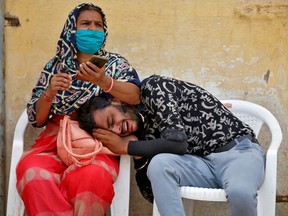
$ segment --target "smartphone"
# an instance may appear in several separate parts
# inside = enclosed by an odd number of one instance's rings
[[[88,60],[95,65],[100,68],[102,68],[108,60],[107,58],[95,55],[94,55]]]

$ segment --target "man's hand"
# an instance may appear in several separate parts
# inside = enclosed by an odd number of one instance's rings
[[[133,141],[137,140],[137,137],[134,135],[130,135],[123,137],[120,136],[110,131],[102,129],[94,129],[93,132],[94,139],[95,138],[102,142],[103,146],[107,147],[108,149],[114,153],[119,155],[128,154],[128,147],[129,141]]]

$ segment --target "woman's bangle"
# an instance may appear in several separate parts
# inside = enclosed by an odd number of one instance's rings
[[[114,79],[111,77],[110,76],[111,83],[109,88],[107,89],[109,90],[104,90],[103,88],[104,92],[109,93],[110,92],[112,88],[114,83]]]
[[[49,98],[46,93],[45,91],[43,94],[43,97],[45,101],[50,103],[53,102],[53,98]]]

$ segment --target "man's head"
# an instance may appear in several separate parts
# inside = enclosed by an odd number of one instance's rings
[[[109,130],[121,136],[125,136],[133,133],[137,131],[142,123],[141,118],[138,112],[134,106],[131,106],[124,103],[109,100],[105,98],[101,97],[94,97],[84,104],[78,111],[77,119],[81,128],[85,130],[92,135],[93,128],[100,128],[104,129]]]

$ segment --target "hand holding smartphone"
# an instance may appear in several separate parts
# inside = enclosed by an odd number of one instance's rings
[[[100,68],[101,68],[105,65],[108,60],[107,58],[95,55],[93,55],[89,60],[89,62],[93,63],[95,65]]]

